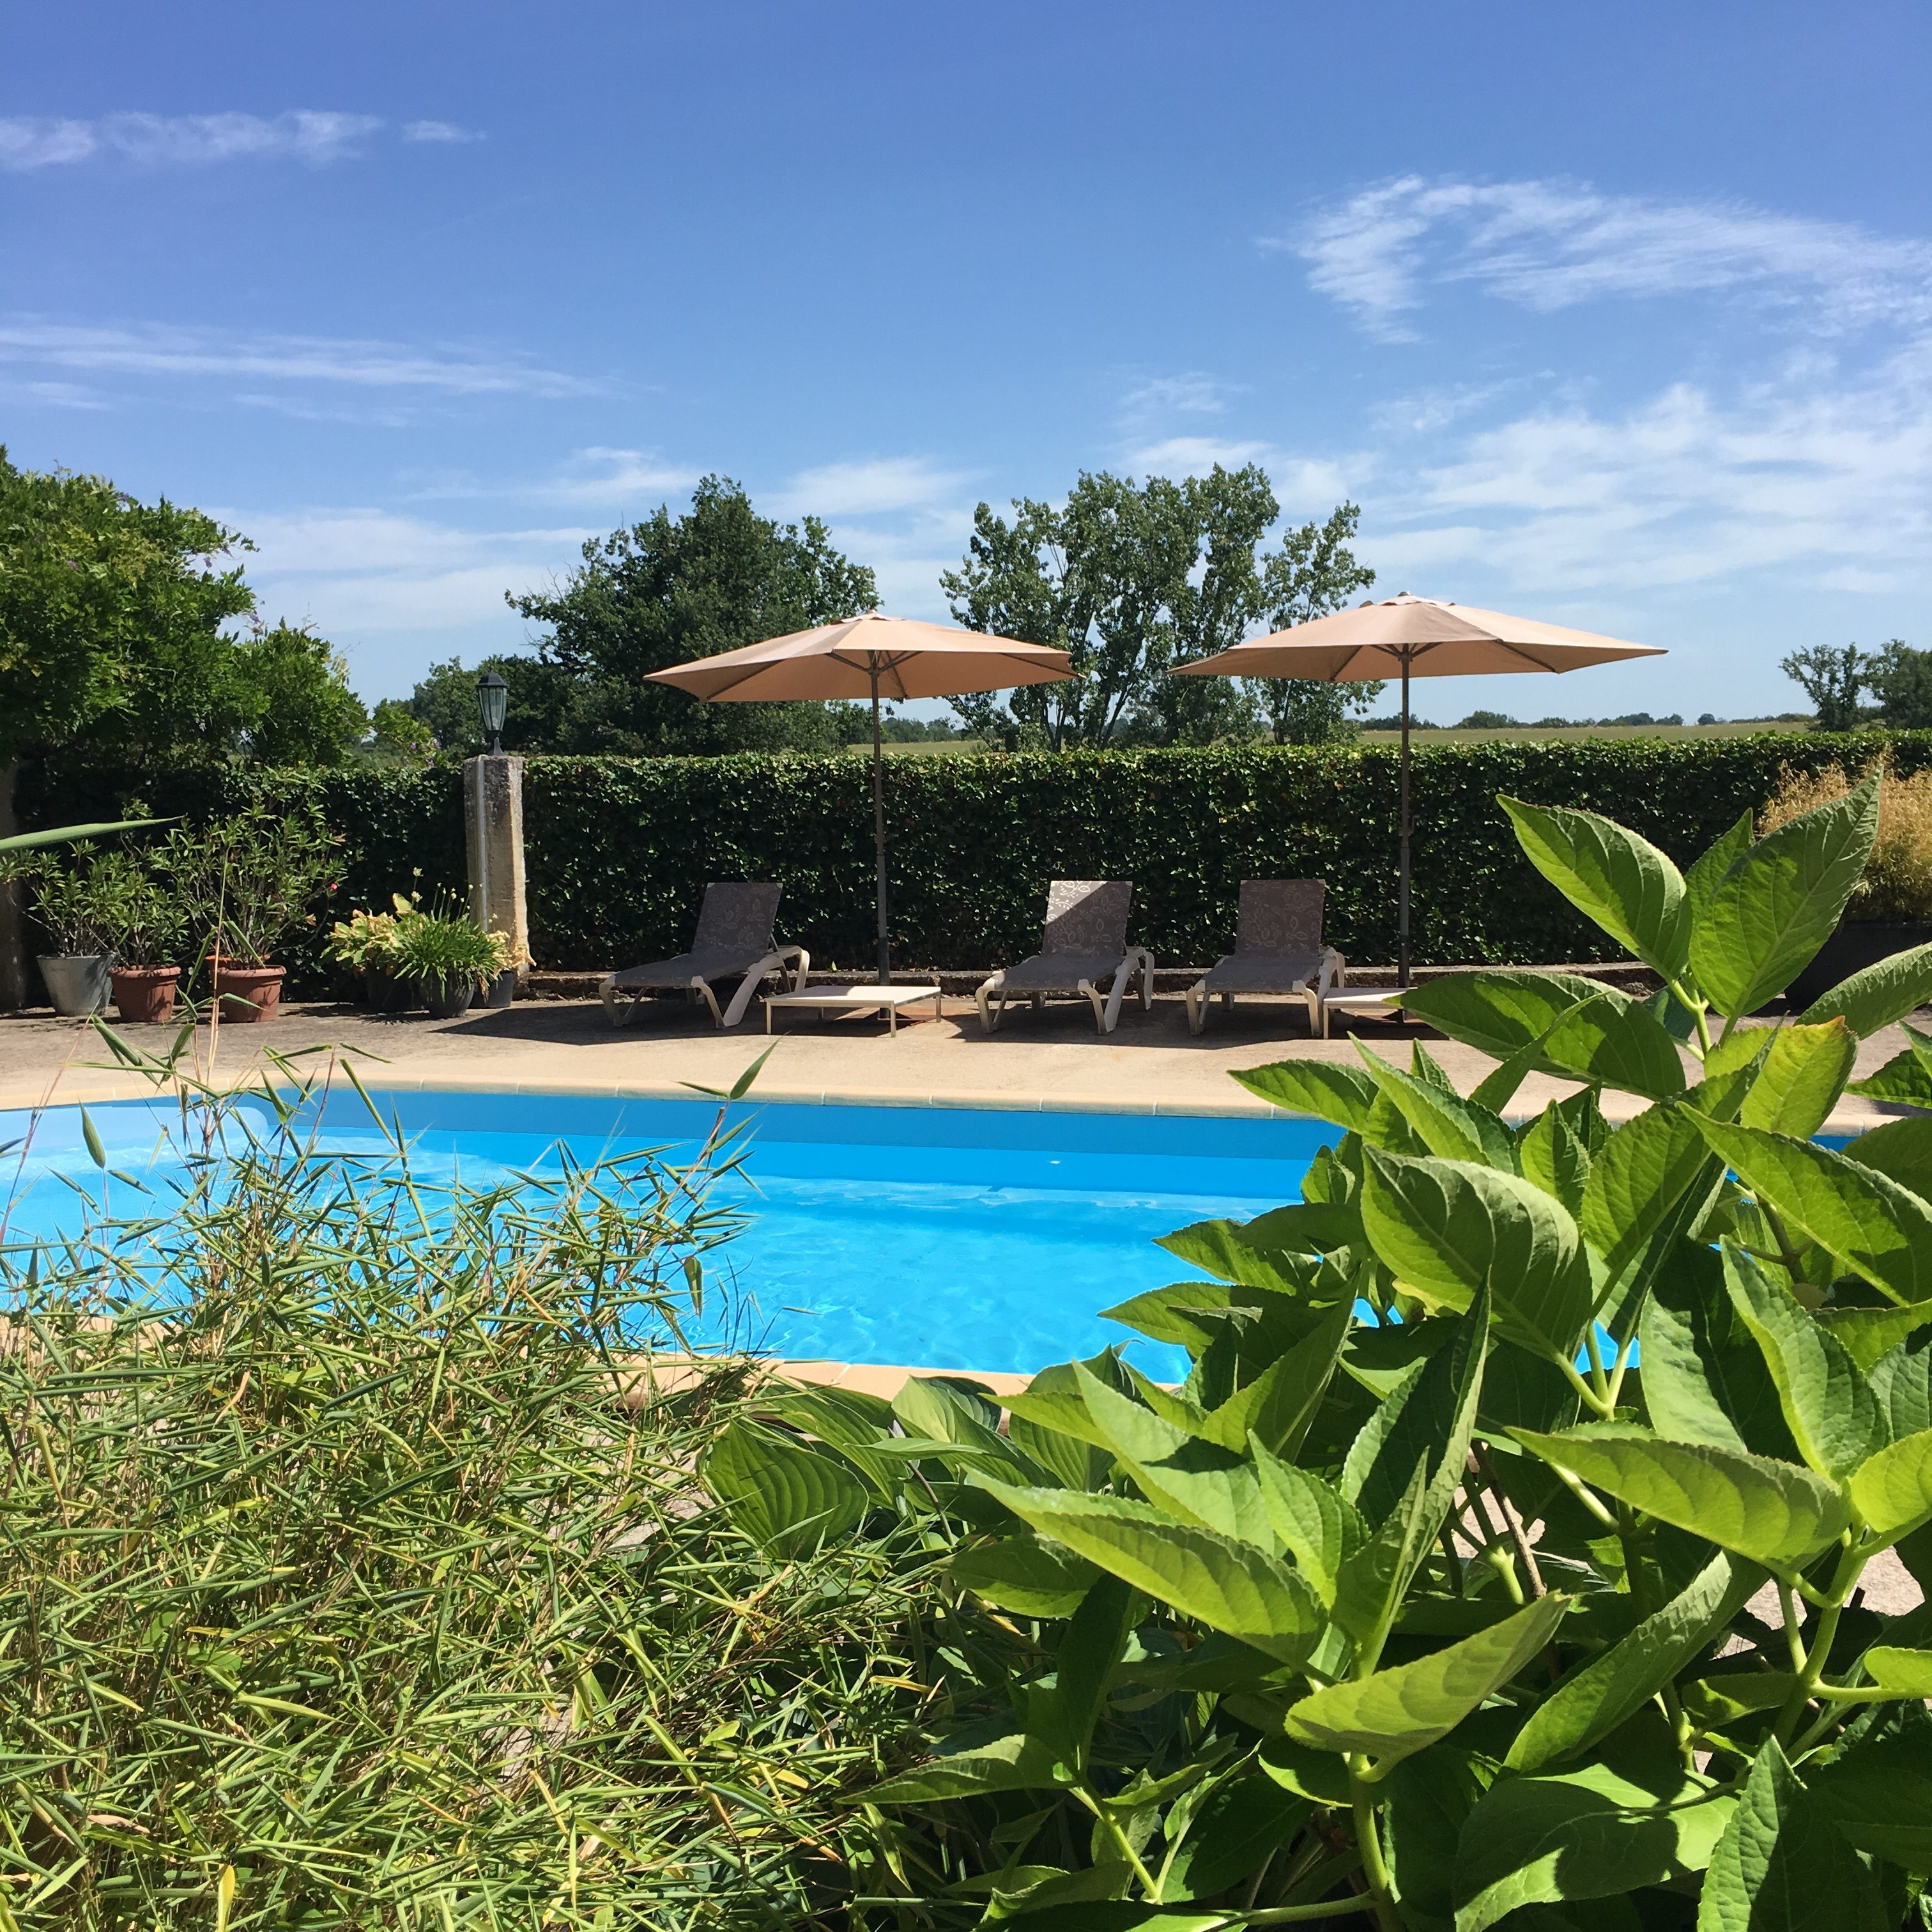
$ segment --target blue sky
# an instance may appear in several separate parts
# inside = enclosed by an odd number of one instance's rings
[[[723,471],[772,512],[823,514],[903,614],[944,616],[937,574],[958,559],[976,501],[1061,494],[1082,467],[1160,473],[1257,460],[1297,520],[1352,496],[1379,586],[1520,610],[1670,647],[1669,658],[1566,677],[1454,681],[1418,693],[1426,715],[1778,711],[1802,702],[1775,663],[1802,644],[1932,640],[1932,119],[1924,111],[1932,13],[1912,4],[1332,8],[1245,4],[496,4],[49,8],[0,0],[0,437],[19,463],[103,472],[130,491],[199,503],[249,535],[266,614],[312,620],[344,650],[365,697],[401,694],[433,659],[519,645],[502,595],[566,569],[581,543]]]

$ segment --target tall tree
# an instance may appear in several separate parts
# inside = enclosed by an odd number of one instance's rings
[[[1882,722],[1895,728],[1921,729],[1932,726],[1932,652],[1908,646],[1901,639],[1894,638],[1865,661],[1864,682],[1880,704]]]
[[[1859,721],[1858,700],[1874,661],[1853,644],[1840,649],[1818,645],[1795,652],[1780,660],[1780,668],[1804,689],[1815,707],[1814,728],[1829,732],[1855,730]]]
[[[568,721],[568,748],[652,754],[836,746],[824,708],[812,705],[709,705],[645,680],[653,670],[878,608],[874,574],[838,552],[819,519],[787,526],[758,515],[741,485],[712,475],[698,484],[689,512],[674,519],[664,506],[645,521],[584,545],[582,564],[550,592],[506,595],[519,615],[548,628],[540,642],[544,659],[580,679],[584,688]]]
[[[980,504],[966,558],[940,578],[956,619],[972,628],[1055,646],[1068,651],[1080,681],[956,700],[954,708],[975,733],[1010,742],[1038,742],[1055,750],[1122,742],[1199,743],[1251,735],[1258,722],[1257,700],[1245,681],[1169,679],[1172,667],[1228,649],[1266,612],[1332,608],[1372,577],[1345,548],[1354,530],[1354,506],[1342,506],[1324,524],[1289,533],[1280,555],[1264,558],[1259,548],[1279,510],[1264,472],[1256,465],[1232,471],[1217,465],[1205,478],[1132,479],[1083,472],[1061,508],[1033,500],[1016,500],[1010,521]]]
[[[369,730],[369,713],[348,686],[346,663],[327,640],[284,621],[272,628],[260,627],[236,648],[235,676],[244,716],[240,742],[250,762],[266,766],[334,765],[344,762]]]
[[[255,606],[239,567],[226,561],[246,542],[202,513],[166,502],[143,505],[99,477],[22,471],[0,449],[0,769],[24,757],[68,755],[133,764],[206,757],[226,751],[248,721],[250,700],[238,674],[236,644],[221,627]]]
[[[1310,522],[1285,533],[1280,550],[1268,559],[1264,573],[1264,599],[1272,627],[1279,630],[1308,622],[1341,609],[1355,592],[1372,586],[1376,572],[1360,563],[1348,546],[1357,534],[1360,509],[1352,502],[1336,507],[1324,523]],[[1303,680],[1256,680],[1260,704],[1276,743],[1321,743],[1350,735],[1355,718],[1384,689],[1382,682],[1344,684]]]
[[[492,670],[502,678],[507,688],[502,742],[506,752],[552,753],[569,746],[574,714],[584,696],[585,681],[562,664],[528,655],[496,655],[466,668],[457,658],[434,665],[406,701],[408,710],[432,734],[436,748],[467,757],[482,751],[484,743],[476,688],[480,675]]]

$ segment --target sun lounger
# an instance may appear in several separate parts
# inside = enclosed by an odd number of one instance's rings
[[[1101,1032],[1113,1031],[1128,982],[1138,970],[1144,1010],[1151,1004],[1154,962],[1150,950],[1127,945],[1125,934],[1132,890],[1130,881],[1057,880],[1050,886],[1042,951],[1018,964],[992,975],[978,988],[976,999],[983,1027],[989,1033],[996,1028],[1009,998],[1027,996],[1037,1010],[1049,993],[1083,995],[1090,1002]]]
[[[1322,944],[1322,930],[1325,884],[1311,880],[1247,880],[1240,885],[1235,951],[1221,960],[1186,993],[1190,1029],[1198,1035],[1204,1026],[1209,1001],[1217,994],[1230,1010],[1236,993],[1301,993],[1306,1000],[1311,1036],[1323,1031],[1323,1001],[1332,988],[1343,982],[1346,963],[1334,949]]]
[[[810,962],[802,946],[773,944],[772,932],[782,888],[778,884],[715,882],[706,886],[691,950],[687,954],[637,966],[606,976],[598,994],[614,1026],[630,1019],[644,994],[652,990],[686,989],[704,998],[716,1024],[724,1028],[739,1024],[759,987],[774,973],[782,975],[787,960],[795,962],[795,989],[804,987]],[[738,979],[738,988],[722,1014],[712,982]],[[620,995],[634,995],[628,1006],[620,1005]]]

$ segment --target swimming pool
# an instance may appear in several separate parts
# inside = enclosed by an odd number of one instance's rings
[[[1100,1318],[1099,1311],[1190,1272],[1154,1243],[1157,1236],[1207,1217],[1249,1218],[1295,1198],[1309,1159],[1337,1130],[1304,1120],[746,1102],[728,1110],[748,1140],[742,1173],[724,1183],[720,1198],[750,1213],[743,1234],[706,1258],[707,1276],[734,1292],[705,1326],[735,1332],[781,1355],[1022,1372],[1126,1340],[1131,1359],[1163,1379],[1185,1373],[1185,1356]],[[650,1148],[688,1159],[718,1115],[716,1102],[541,1094],[422,1092],[380,1095],[412,1143],[413,1166],[427,1180],[488,1184],[518,1172],[556,1174],[567,1150],[578,1162]],[[98,1195],[100,1178],[84,1144],[79,1109],[66,1106],[44,1115],[20,1178],[8,1234],[10,1243],[77,1227],[85,1210],[63,1174]],[[140,1173],[177,1114],[172,1106],[140,1100],[90,1108],[112,1166]],[[320,1145],[332,1152],[380,1153],[382,1142],[359,1097],[337,1091],[323,1104]],[[0,1112],[0,1144],[26,1132],[28,1116]],[[12,1186],[18,1151],[0,1163],[0,1196]]]

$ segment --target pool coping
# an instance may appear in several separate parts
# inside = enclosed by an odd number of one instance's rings
[[[778,1078],[759,1083],[744,1099],[748,1104],[1077,1114],[1198,1119],[1288,1120],[1311,1118],[1252,1096],[1166,1100],[1024,1088],[970,1089],[799,1086]],[[421,1075],[372,1068],[355,1076],[371,1093],[490,1093],[620,1100],[700,1101],[718,1098],[716,1094],[683,1081],[557,1077],[523,1080],[448,1068]],[[0,1112],[161,1097],[182,1091],[184,1082],[158,1081],[91,1064],[61,1067],[51,1078],[30,1082],[0,1081]],[[1841,1100],[1819,1131],[1849,1137],[1921,1110],[1855,1097]],[[260,1092],[266,1078],[280,1090],[298,1090],[303,1082],[295,1075],[266,1075],[260,1069],[210,1079],[206,1084],[220,1093]],[[1646,1109],[1650,1103],[1634,1095],[1612,1090],[1600,1096],[1605,1118],[1621,1124]],[[1502,1116],[1514,1125],[1534,1118],[1547,1102],[1540,1098],[1535,1106],[1506,1105]],[[325,1084],[335,1084],[332,1064],[320,1076]]]

